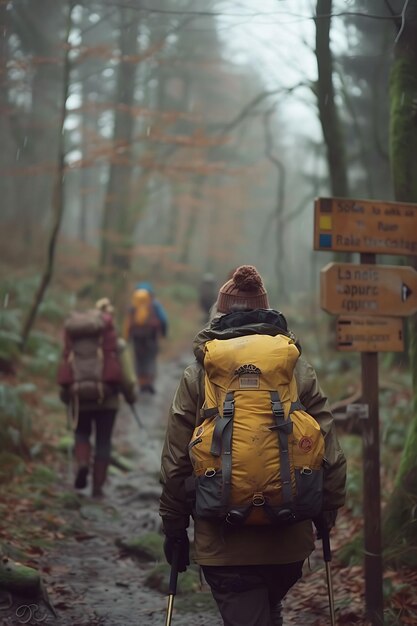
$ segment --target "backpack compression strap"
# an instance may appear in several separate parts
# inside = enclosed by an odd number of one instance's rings
[[[278,434],[280,453],[280,462],[282,489],[282,500],[283,504],[291,502],[292,498],[291,475],[288,444],[288,436],[293,432],[293,423],[290,418],[285,419],[284,410],[277,391],[270,391],[272,411],[275,421],[275,425],[271,426],[269,430],[276,430]]]
[[[226,505],[229,501],[231,486],[232,458],[231,459],[232,436],[232,429],[231,427],[234,414],[234,395],[232,391],[226,393],[223,405],[223,415],[218,417],[216,425],[214,429],[210,453],[214,456],[222,456],[222,470],[223,480],[222,503]]]

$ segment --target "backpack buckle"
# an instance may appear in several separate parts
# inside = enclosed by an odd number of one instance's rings
[[[271,405],[273,414],[280,419],[285,419],[285,417],[284,410],[280,401],[271,401]]]
[[[261,493],[255,493],[252,498],[252,502],[253,506],[257,507],[264,506],[266,502],[265,499],[264,495]]]
[[[234,409],[235,401],[233,400],[227,400],[224,402],[223,409],[223,417],[226,418],[232,418],[234,414]]]

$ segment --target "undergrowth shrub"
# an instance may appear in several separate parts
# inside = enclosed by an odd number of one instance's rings
[[[33,331],[29,338],[27,346],[27,354],[24,359],[27,372],[33,374],[40,375],[50,380],[54,380],[56,375],[56,371],[60,357],[61,351],[61,346],[52,336],[40,331]]]
[[[27,404],[22,400],[19,388],[14,388],[0,383],[0,452],[16,453],[22,456],[26,454],[29,448],[29,438],[32,426]]]

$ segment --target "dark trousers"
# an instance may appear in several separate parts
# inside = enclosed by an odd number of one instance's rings
[[[205,578],[210,587],[224,622],[224,626],[275,626],[281,624],[280,611],[280,603],[288,591],[302,575],[303,560],[295,563],[270,565],[236,566],[202,566]]]
[[[101,410],[103,411],[80,410],[77,425],[75,432],[76,441],[89,442],[91,437],[93,422],[95,426],[95,457],[104,460],[109,460],[111,453],[111,438],[116,414],[116,410],[112,409]]]
[[[138,377],[145,376],[154,379],[156,374],[156,363],[158,352],[158,340],[156,335],[146,337],[133,337],[133,344],[135,359],[136,372]]]

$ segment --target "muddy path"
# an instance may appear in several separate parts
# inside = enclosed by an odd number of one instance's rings
[[[144,427],[140,429],[126,406],[118,417],[114,441],[114,448],[129,453],[131,468],[128,472],[111,472],[105,489],[106,497],[100,501],[92,500],[87,489],[77,498],[78,506],[68,508],[67,514],[63,515],[62,524],[71,526],[72,530],[39,560],[51,602],[56,612],[55,616],[40,602],[40,611],[15,615],[20,603],[17,599],[9,611],[0,611],[0,621],[3,626],[44,623],[59,626],[161,626],[165,623],[166,595],[158,589],[147,586],[146,580],[159,564],[154,561],[143,562],[120,548],[120,541],[159,531],[158,501],[160,490],[158,480],[161,449],[169,405],[183,369],[192,359],[192,354],[183,354],[181,358],[160,364],[156,395],[140,397],[137,408]],[[285,625],[316,626],[329,623],[324,572],[323,568],[319,574],[308,573],[296,592],[291,592],[285,604]],[[222,622],[207,587],[196,584],[192,590],[176,597],[172,626],[221,626]],[[71,491],[72,468],[63,464],[62,490]]]

